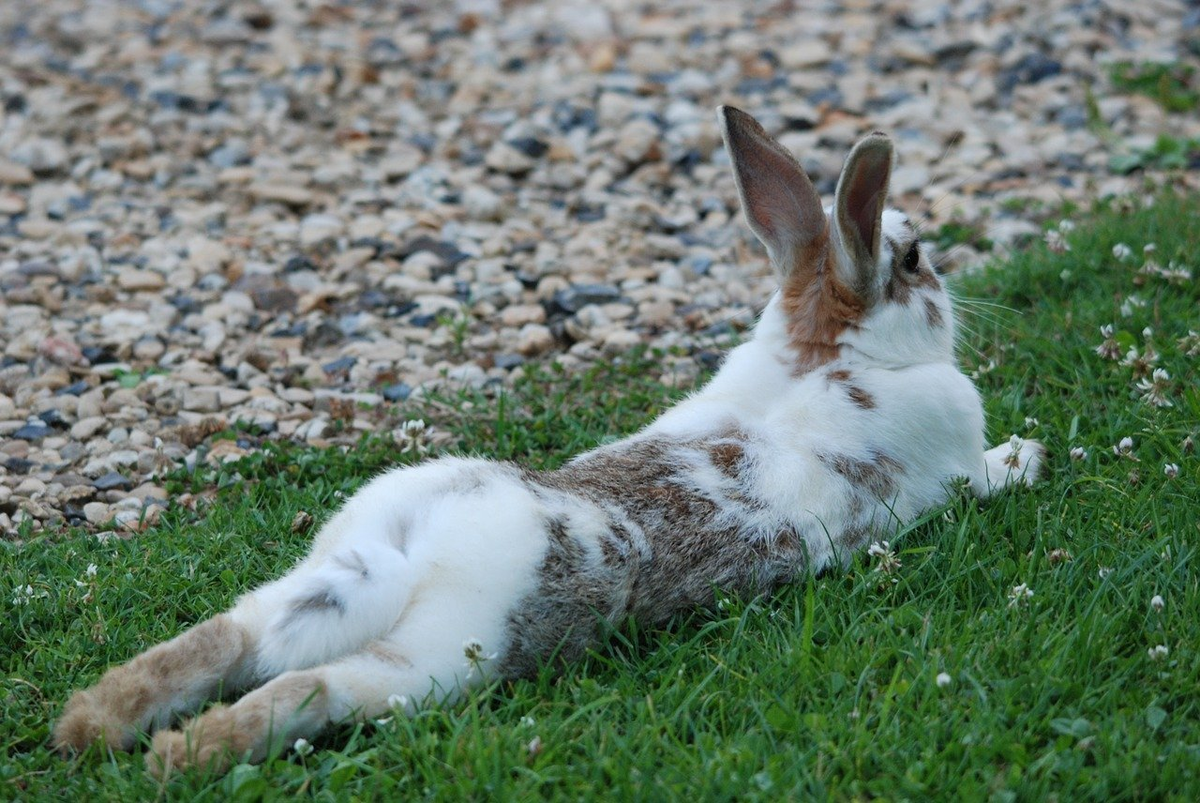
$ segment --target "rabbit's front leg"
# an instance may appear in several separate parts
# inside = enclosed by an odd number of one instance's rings
[[[1045,449],[1038,441],[1022,439],[1014,435],[1009,441],[984,452],[980,472],[972,478],[971,485],[975,493],[982,498],[986,498],[1015,484],[1020,483],[1030,486],[1039,479],[1045,458]]]

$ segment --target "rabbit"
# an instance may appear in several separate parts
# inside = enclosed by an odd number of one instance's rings
[[[318,532],[310,552],[290,573],[242,596],[234,607],[145,652],[71,697],[54,729],[53,741],[63,751],[80,750],[101,737],[114,748],[131,749],[140,731],[155,731],[145,761],[150,772],[165,773],[195,765],[225,768],[232,757],[262,761],[272,746],[312,737],[331,723],[454,700],[491,679],[530,676],[548,662],[576,660],[610,628],[630,619],[653,627],[681,612],[715,604],[716,589],[749,596],[839,563],[947,499],[961,477],[980,498],[1037,479],[1045,457],[1040,443],[1015,439],[985,451],[983,410],[977,389],[955,365],[955,318],[950,298],[905,215],[884,207],[894,155],[890,139],[879,131],[864,137],[849,153],[828,210],[797,160],[745,112],[725,105],[717,113],[748,226],[766,248],[779,284],[748,340],[734,349],[711,381],[635,435],[577,456],[555,472],[539,473],[484,459],[449,457],[386,472],[363,486]],[[180,723],[220,692],[244,695]]]

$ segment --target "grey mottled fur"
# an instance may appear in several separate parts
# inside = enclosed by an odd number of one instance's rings
[[[531,675],[552,655],[572,661],[593,645],[604,628],[630,617],[644,624],[661,624],[678,612],[713,604],[715,589],[755,596],[793,577],[807,565],[802,539],[782,515],[764,534],[762,520],[772,516],[754,496],[748,483],[750,450],[737,433],[705,441],[679,442],[650,437],[628,441],[581,456],[553,473],[525,475],[524,480],[546,506],[549,543],[540,570],[539,587],[510,615],[509,644],[499,671],[509,677]],[[716,492],[700,490],[706,485],[695,473],[712,468],[723,478]],[[601,531],[589,530],[597,518],[605,523]],[[594,516],[572,516],[570,511],[588,510]]]

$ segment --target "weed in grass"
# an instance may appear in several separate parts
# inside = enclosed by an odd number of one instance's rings
[[[1177,62],[1169,63],[1147,62],[1139,64],[1128,62],[1117,62],[1110,67],[1110,77],[1117,90],[1139,93],[1154,100],[1166,111],[1176,113],[1194,112],[1200,102],[1196,69],[1188,64]]]
[[[91,751],[67,762],[47,751],[48,728],[70,689],[95,679],[104,668],[214,612],[302,555],[307,537],[291,527],[301,510],[322,517],[370,476],[395,461],[416,460],[385,438],[366,439],[356,449],[319,451],[271,444],[234,464],[173,475],[172,494],[222,487],[211,504],[169,510],[154,530],[129,540],[68,533],[0,542],[4,705],[0,797],[11,799],[262,799],[297,796],[327,799],[777,799],[802,798],[1196,799],[1200,794],[1200,554],[1200,464],[1194,448],[1200,429],[1200,288],[1143,272],[1148,244],[1158,265],[1195,266],[1200,230],[1179,223],[1200,214],[1200,199],[1164,197],[1151,207],[1108,205],[1063,234],[1071,250],[1056,253],[1039,244],[996,268],[962,279],[960,293],[1001,305],[980,316],[961,310],[970,330],[963,354],[980,353],[995,364],[978,375],[993,441],[1013,433],[1041,438],[1051,450],[1050,475],[1037,489],[981,503],[961,494],[885,548],[900,562],[890,575],[879,571],[882,555],[863,556],[847,570],[806,578],[763,599],[724,598],[716,611],[683,616],[663,630],[621,629],[584,661],[562,672],[493,687],[459,705],[338,729],[301,751],[280,751],[261,766],[240,765],[220,778],[197,773],[174,778],[162,789],[143,772],[140,757]],[[653,381],[657,355],[637,354],[579,376],[532,365],[500,400],[472,392],[412,404],[404,412],[450,434],[454,450],[512,458],[540,469],[648,421],[678,394]],[[1127,351],[1150,344],[1169,379],[1163,408],[1142,398]],[[1121,346],[1118,360],[1096,352],[1109,337]],[[1034,593],[1010,608],[1010,595],[1022,585]]]
[[[1109,161],[1109,167],[1114,173],[1126,174],[1141,169],[1180,170],[1200,168],[1200,139],[1183,139],[1164,134],[1159,136],[1151,147],[1113,155]]]

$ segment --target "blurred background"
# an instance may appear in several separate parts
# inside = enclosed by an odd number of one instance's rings
[[[1199,184],[1200,5],[1166,0],[1005,2],[499,2],[105,2],[8,0],[0,6],[0,433],[10,463],[66,466],[89,484],[108,477],[112,492],[128,493],[158,464],[184,458],[194,445],[185,428],[248,421],[259,436],[327,444],[379,429],[389,403],[439,385],[502,386],[528,360],[558,360],[570,370],[644,346],[660,350],[664,382],[688,386],[745,330],[774,287],[762,251],[744,227],[715,122],[714,106],[728,102],[750,111],[801,160],[822,193],[830,193],[848,147],[865,131],[884,129],[898,144],[892,196],[950,268],[965,269],[1030,240],[1096,197],[1144,192],[1168,182]]]

